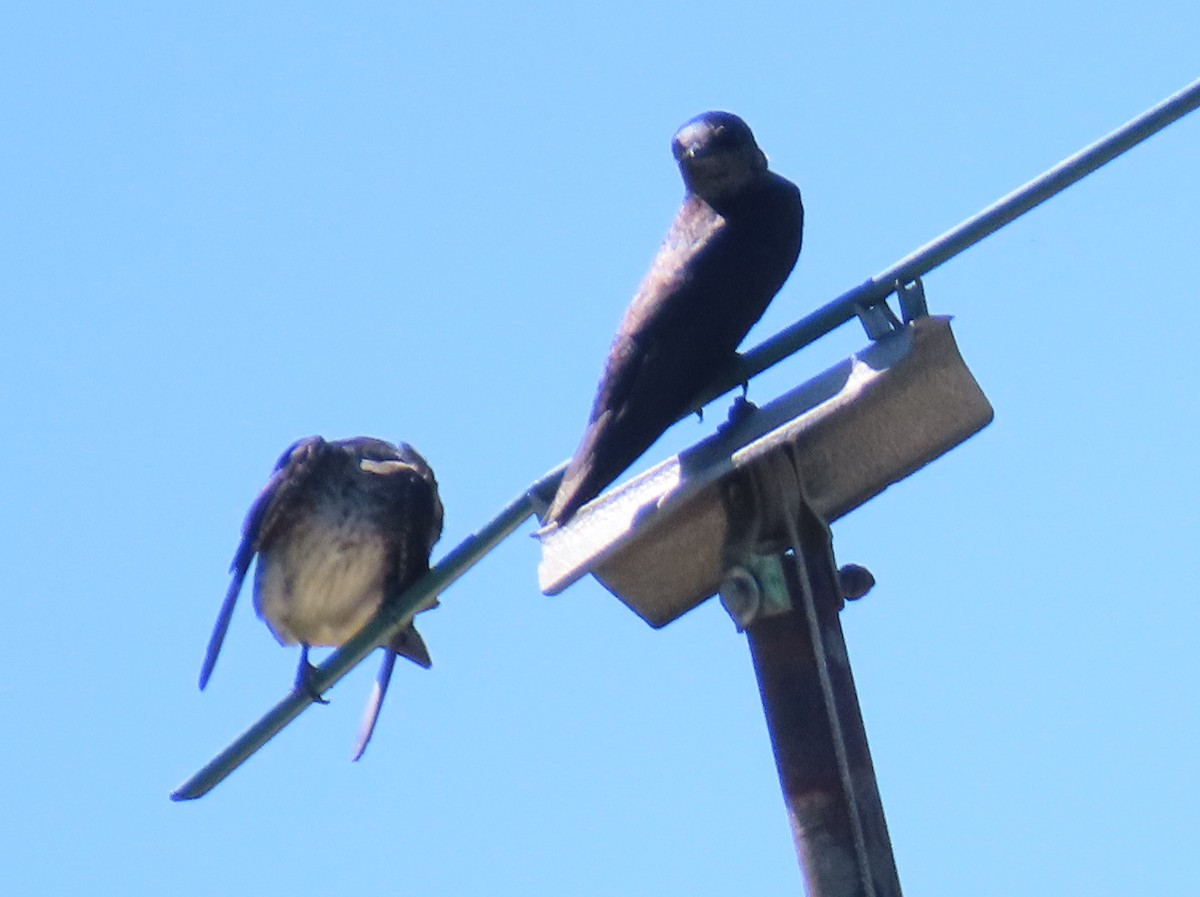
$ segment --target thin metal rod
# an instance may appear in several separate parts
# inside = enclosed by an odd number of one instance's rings
[[[895,289],[896,282],[907,283],[924,274],[1170,124],[1200,106],[1200,79],[1175,95],[901,260],[880,274],[845,293],[739,357],[735,368],[721,373],[695,404],[699,407],[763,371],[854,317],[857,307],[879,303]],[[555,491],[565,469],[565,463],[541,478],[475,535],[469,536],[413,587],[389,610],[384,611],[353,639],[336,652],[314,673],[312,682],[317,693],[328,689],[416,614],[526,520]],[[312,703],[311,697],[292,692],[216,758],[171,794],[173,800],[191,800],[208,792]]]
[[[897,282],[905,285],[924,275],[1187,114],[1200,107],[1200,78],[1191,84],[1113,132],[1080,151],[918,249],[875,276],[848,291],[741,355],[735,370],[724,372],[711,389],[705,391],[696,406],[703,405],[788,357],[855,316],[858,307],[876,304],[895,291]]]
[[[324,693],[375,649],[388,641],[420,611],[432,606],[434,599],[533,514],[538,495],[553,490],[561,478],[565,466],[560,466],[544,476],[508,505],[482,529],[466,538],[398,599],[395,605],[382,611],[359,633],[336,651],[312,673],[311,682],[315,694]],[[199,798],[216,786],[314,702],[313,696],[304,691],[293,690],[202,769],[171,793],[172,800],[181,801]]]

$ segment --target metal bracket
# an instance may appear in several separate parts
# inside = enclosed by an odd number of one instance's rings
[[[897,280],[895,284],[895,289],[904,323],[907,324],[919,318],[928,316],[928,310],[924,286],[921,278],[918,277],[907,283]]]
[[[855,313],[861,322],[868,337],[874,342],[882,339],[920,318],[928,316],[928,310],[922,278],[918,277],[908,282],[900,280],[895,281],[895,291],[901,311],[901,318],[897,318],[885,300],[870,304],[859,303],[854,306]]]
[[[855,306],[855,312],[863,326],[867,336],[873,341],[878,341],[901,329],[902,325],[885,301],[881,301],[875,304],[867,305],[859,304]]]
[[[780,553],[787,546],[781,518],[769,508],[797,506],[802,484],[804,497],[823,518],[832,522],[981,429],[993,412],[956,349],[947,319],[931,316],[920,319],[757,410],[741,414],[712,437],[653,468],[584,507],[568,526],[541,534],[540,586],[548,594],[557,594],[584,575],[592,574],[653,627],[664,626],[720,590],[727,572],[750,556]],[[843,594],[864,593],[869,584],[860,576],[853,587],[843,575]]]

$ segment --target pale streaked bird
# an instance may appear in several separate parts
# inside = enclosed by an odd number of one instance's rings
[[[200,689],[206,686],[218,656],[242,583],[255,556],[254,605],[280,644],[302,646],[295,687],[313,695],[307,651],[314,646],[340,646],[364,628],[386,602],[393,601],[428,570],[431,549],[442,533],[443,510],[434,474],[422,456],[405,443],[394,444],[368,437],[329,441],[315,435],[294,443],[278,461],[274,472],[248,512],[231,570],[233,576],[209,643],[200,677]],[[359,734],[354,759],[359,759],[372,733],[398,654],[428,668],[430,657],[416,628],[411,625],[389,642]]]

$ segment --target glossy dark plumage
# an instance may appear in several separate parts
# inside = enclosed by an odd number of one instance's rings
[[[442,530],[443,511],[434,474],[424,459],[407,444],[394,445],[368,436],[330,442],[315,436],[298,441],[282,455],[270,479],[249,511],[231,570],[233,576],[209,644],[200,677],[203,690],[215,664],[236,600],[252,560],[258,558],[253,588],[255,607],[281,645],[303,645],[297,687],[304,685],[309,646],[339,646],[359,632],[387,600],[393,600],[429,569],[429,555]],[[356,758],[365,747],[386,690],[396,653],[428,668],[430,659],[421,637],[411,626],[389,643],[360,737]]]
[[[788,277],[799,255],[804,217],[800,194],[795,185],[771,171],[749,128],[737,115],[710,111],[691,120],[674,135],[672,148],[688,191],[664,242],[618,328],[596,394],[586,430],[546,516],[546,524],[564,524],[640,456],[675,421],[688,412],[692,400],[721,367],[733,359],[737,347]]]

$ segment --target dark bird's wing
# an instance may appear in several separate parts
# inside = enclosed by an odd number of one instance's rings
[[[723,221],[709,206],[691,197],[682,206],[635,297],[623,316],[611,346],[586,428],[549,511],[546,522],[564,522],[625,469],[648,446],[647,435],[679,402],[674,390],[668,390],[673,350],[674,328],[688,320],[688,307],[704,301],[707,284],[694,277],[694,262],[705,254],[718,237]],[[670,425],[665,421],[649,442]],[[668,383],[661,382],[665,373]]]
[[[303,484],[327,444],[322,438],[314,436],[301,440],[289,447],[278,461],[272,475],[252,505],[244,522],[242,538],[230,567],[232,577],[207,647],[199,679],[200,690],[206,687],[221,649],[241,588],[253,558],[261,546],[268,542],[284,516],[289,505]]]
[[[792,269],[799,253],[802,215],[799,192],[790,182],[765,172],[762,183],[722,216],[693,194],[685,200],[647,276],[621,322],[611,348],[586,429],[547,516],[547,523],[563,523],[636,460],[668,427],[688,411],[691,401],[723,365],[731,361],[738,345],[759,318]]]

